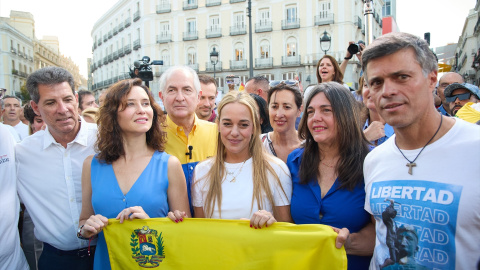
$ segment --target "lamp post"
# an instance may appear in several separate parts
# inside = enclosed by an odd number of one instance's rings
[[[218,62],[218,54],[219,56],[218,51],[217,53],[215,46],[210,54],[210,59],[212,66],[213,64],[214,70],[214,80],[215,78],[215,69],[216,65]]]
[[[324,51],[325,55],[330,48],[331,44],[331,38],[325,30],[323,34],[323,35],[320,39],[321,50],[322,49]]]

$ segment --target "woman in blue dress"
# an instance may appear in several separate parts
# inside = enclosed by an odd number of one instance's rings
[[[363,161],[369,150],[368,143],[361,129],[359,122],[359,106],[349,91],[339,83],[333,82],[327,82],[314,87],[305,104],[305,111],[299,126],[299,136],[301,140],[305,140],[303,147],[296,149],[288,156],[287,163],[291,173],[293,184],[293,192],[291,202],[291,213],[293,220],[296,224],[323,224],[331,226],[339,233],[336,243],[338,249],[344,244],[347,254],[349,269],[368,269],[375,242],[374,226],[370,214],[364,210],[365,196],[363,174]]]
[[[82,208],[79,224],[78,237],[82,239],[90,239],[98,234],[98,238],[94,261],[94,269],[110,269],[108,252],[102,230],[108,223],[108,218],[118,218],[122,224],[126,219],[140,219],[168,216],[170,210],[175,210],[177,216],[190,216],[187,196],[186,183],[179,159],[163,152],[166,136],[162,128],[163,115],[162,111],[140,79],[130,79],[118,82],[109,89],[104,103],[99,112],[98,126],[97,155],[88,157],[83,164],[82,179]]]

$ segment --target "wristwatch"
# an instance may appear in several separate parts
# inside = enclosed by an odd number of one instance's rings
[[[85,238],[82,234],[81,232],[84,226],[85,225],[82,225],[78,228],[77,233],[77,238],[81,239],[82,240],[88,240],[91,238]]]

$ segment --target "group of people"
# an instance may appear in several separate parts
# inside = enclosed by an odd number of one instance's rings
[[[79,100],[70,74],[62,68],[48,67],[32,73],[26,81],[31,100],[31,109],[46,122],[46,128],[16,143],[4,125],[0,125],[0,158],[2,217],[0,228],[5,232],[0,238],[5,247],[0,253],[0,269],[29,269],[19,243],[15,224],[18,219],[19,205],[17,192],[35,224],[35,236],[45,244],[38,265],[38,269],[110,269],[108,251],[102,231],[112,217],[121,220],[166,217],[177,223],[189,218],[249,219],[251,229],[265,229],[275,222],[329,225],[338,234],[335,244],[337,248],[345,247],[349,269],[474,269],[480,259],[480,182],[474,180],[480,175],[480,127],[457,118],[441,115],[434,105],[434,93],[437,82],[437,66],[435,57],[424,40],[406,33],[393,33],[379,37],[356,56],[362,61],[363,77],[360,91],[354,95],[342,81],[345,64],[339,65],[333,57],[325,56],[317,65],[318,83],[303,94],[295,81],[266,82],[260,78],[249,79],[243,92],[231,91],[215,106],[216,82],[186,66],[173,66],[161,75],[159,86],[166,116],[140,79],[130,79],[117,82],[106,91],[94,123],[89,123],[79,116]],[[465,88],[445,89],[446,98],[466,101],[464,90],[476,89],[464,84]],[[262,126],[267,120],[272,130],[262,132]],[[256,101],[255,97],[262,99],[265,105]],[[346,62],[354,55],[347,53]]]

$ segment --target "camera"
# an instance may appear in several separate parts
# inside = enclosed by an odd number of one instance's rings
[[[137,61],[134,61],[134,69],[130,68],[130,70],[129,74],[131,78],[139,78],[143,81],[147,82],[149,81],[153,81],[153,74],[151,66],[154,65],[163,65],[163,61],[159,60],[154,60],[150,63],[150,57],[146,56],[144,56],[141,60]]]
[[[362,49],[359,44],[361,43],[361,44],[365,45],[364,41],[360,40],[358,42],[354,44],[350,44],[347,49],[348,51],[352,56],[356,54],[361,51],[362,51]]]

